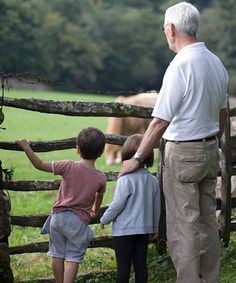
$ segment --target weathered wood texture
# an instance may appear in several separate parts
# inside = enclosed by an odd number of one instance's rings
[[[53,100],[31,99],[21,99],[4,97],[3,104],[5,106],[17,108],[45,113],[54,114],[58,114],[70,116],[97,116],[110,117],[108,116],[117,117],[127,117],[127,116],[143,118],[151,118],[152,108],[145,107],[114,102],[106,103],[92,102],[70,101],[57,101]]]
[[[59,188],[60,182],[59,180],[51,181],[42,181],[44,180],[36,181],[32,181],[28,180],[30,181],[7,181],[3,182],[4,186],[5,189],[11,191],[45,191],[58,190]],[[111,181],[115,181],[117,180],[118,172],[103,172],[106,174],[107,178],[107,182]],[[155,176],[158,174],[155,172],[151,173]]]
[[[16,225],[24,227],[42,227],[48,216],[48,214],[43,214],[39,215],[20,215],[11,216],[10,222],[12,225]],[[97,216],[96,217],[91,219],[90,224],[96,224],[100,223],[100,219],[103,214],[107,208],[108,207],[101,207]],[[235,197],[231,199],[231,207],[234,208],[236,207],[236,199]],[[217,201],[217,210],[220,210],[221,208],[221,199],[218,198]],[[165,209],[162,205],[162,212],[164,215]],[[162,232],[163,227],[161,225],[160,229]]]
[[[44,214],[40,215],[27,215],[15,216],[11,216],[11,220],[10,220],[12,225],[16,225],[26,227],[42,227],[48,216],[48,214]],[[90,225],[100,223],[100,219],[107,208],[108,207],[101,207],[98,214],[95,218],[91,218]]]
[[[3,283],[11,283],[14,281],[13,276],[12,270],[11,270],[10,266],[10,262],[9,249],[7,244],[5,243],[1,243],[0,241],[0,282]]]
[[[32,148],[35,152],[45,152],[57,150],[62,150],[67,149],[76,148],[76,137],[72,137],[74,138],[62,139],[64,140],[45,141],[37,142],[31,141],[30,144]],[[123,136],[106,134],[106,143],[114,144],[119,145],[123,145],[127,137]],[[23,151],[22,150],[16,142],[0,142],[0,149],[6,150],[21,151]]]
[[[8,283],[12,283],[14,280],[13,275],[10,264],[10,260],[8,244],[8,237],[10,234],[11,229],[10,224],[10,202],[8,197],[3,191],[4,188],[3,179],[2,163],[0,160],[0,282]]]
[[[7,182],[3,182],[4,184],[5,189],[9,190],[10,191],[43,191],[58,190],[60,183],[60,181],[11,181]],[[117,180],[117,177],[118,173],[116,172],[105,172],[105,173],[107,177],[107,181],[113,181]]]
[[[16,254],[29,253],[39,253],[37,252],[46,253],[48,250],[48,241],[45,242],[33,243],[28,244],[9,247],[9,251],[10,255]],[[102,236],[100,237],[95,237],[91,242],[89,246],[89,248],[96,248],[101,247],[114,248],[113,239],[113,237],[111,236]]]
[[[27,244],[9,247],[9,254],[12,255],[26,253],[46,253],[48,250],[48,241],[44,241],[46,242],[40,242]],[[96,237],[90,242],[89,247],[90,248],[99,248],[104,247],[114,249],[114,245],[113,238],[112,236],[99,236],[101,237]],[[155,243],[155,241],[151,241],[148,243]]]
[[[232,165],[231,157],[230,136],[230,116],[228,116],[227,121],[226,119],[224,134],[223,138],[221,140],[222,157],[221,164],[221,176],[222,180],[221,189],[221,223],[220,234],[223,239],[224,246],[228,246],[230,238],[231,212],[231,181],[232,171],[231,173]]]

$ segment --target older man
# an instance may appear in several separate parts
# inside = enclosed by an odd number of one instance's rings
[[[219,152],[217,140],[222,134],[227,113],[226,107],[228,75],[221,61],[212,53],[208,50],[203,42],[198,42],[196,35],[198,30],[200,16],[198,11],[191,3],[181,2],[167,9],[165,13],[165,18],[163,29],[170,49],[177,53],[167,69],[163,79],[163,83],[152,114],[154,118],[146,131],[141,144],[133,159],[124,162],[120,174],[121,175],[134,171],[145,158],[162,136],[166,141],[164,163],[163,184],[166,204],[167,222],[167,239],[169,251],[177,273],[176,283],[197,283],[201,282],[214,283],[219,282],[220,257],[220,246],[215,214],[215,190],[216,180],[219,170]]]

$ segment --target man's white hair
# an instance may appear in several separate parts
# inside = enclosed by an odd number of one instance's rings
[[[165,20],[164,25],[173,23],[178,31],[188,35],[195,36],[198,30],[200,20],[200,16],[199,12],[197,8],[191,4],[186,2],[181,2],[179,3],[174,5],[168,8],[165,13]]]

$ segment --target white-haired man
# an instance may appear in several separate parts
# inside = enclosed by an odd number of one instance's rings
[[[142,142],[133,158],[124,162],[120,174],[121,175],[134,171],[162,136],[166,141],[164,160],[163,181],[163,186],[166,204],[167,224],[167,240],[169,251],[177,273],[176,283],[197,283],[201,282],[214,283],[219,282],[220,259],[220,251],[219,238],[215,214],[215,190],[216,180],[219,170],[219,152],[217,139],[222,135],[225,120],[227,116],[227,93],[228,75],[221,61],[207,49],[203,42],[198,42],[196,35],[198,30],[200,18],[199,12],[191,3],[182,2],[170,7],[166,10],[163,28],[170,49],[177,53],[168,67],[163,79],[163,83],[152,114],[154,118],[145,133]]]

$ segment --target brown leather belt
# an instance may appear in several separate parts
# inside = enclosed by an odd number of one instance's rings
[[[200,139],[192,140],[177,141],[171,140],[167,140],[165,141],[178,143],[187,142],[201,142],[210,141],[216,139],[216,138],[215,134],[214,136],[212,136]]]

